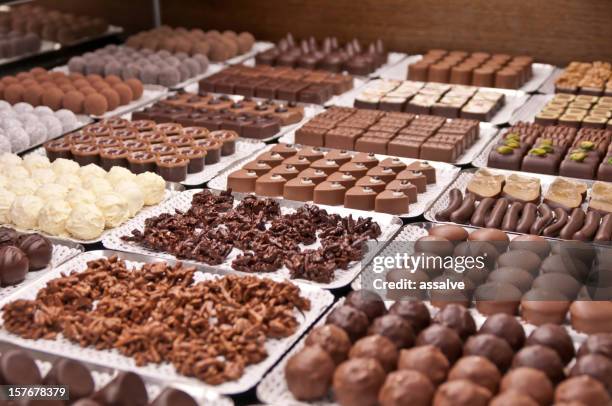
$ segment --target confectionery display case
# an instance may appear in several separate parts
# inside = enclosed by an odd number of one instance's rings
[[[612,60],[610,49],[612,4],[572,0],[533,0],[528,6],[482,0],[441,2],[346,0],[200,2],[195,0],[118,2],[62,0],[0,1],[0,385],[0,404],[78,406],[311,405],[315,406],[610,405],[612,401]]]

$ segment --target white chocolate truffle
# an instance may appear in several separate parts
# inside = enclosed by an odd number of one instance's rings
[[[9,153],[12,151],[12,147],[11,143],[4,133],[2,129],[0,129],[0,153]]]
[[[121,196],[125,198],[128,204],[129,216],[132,217],[140,211],[144,205],[144,196],[141,189],[139,185],[132,181],[124,180],[116,185],[115,188],[116,192]]]
[[[98,198],[106,194],[113,192],[113,188],[111,184],[106,179],[102,178],[91,178],[83,180],[83,187],[95,194]]]
[[[87,165],[80,167],[79,171],[79,175],[83,181],[89,178],[106,178],[107,173],[104,169],[99,166],[92,163]]]
[[[49,183],[47,184],[42,184],[36,191],[35,195],[39,197],[45,201],[45,202],[53,200],[65,200],[68,196],[68,187],[62,184],[56,183]]]
[[[21,127],[14,127],[9,129],[5,128],[9,140],[11,144],[11,150],[14,152],[20,152],[26,149],[31,145],[30,141],[30,137],[26,131]]]
[[[39,185],[42,185],[55,182],[56,178],[55,172],[49,168],[36,168],[31,171],[30,178],[34,181]]]
[[[165,195],[165,182],[163,178],[151,172],[145,172],[140,174],[136,178],[136,182],[140,187],[143,193],[145,205],[152,205],[157,204],[163,200]]]
[[[23,158],[23,166],[31,172],[35,169],[44,168],[50,168],[51,164],[49,160],[46,156],[35,154],[29,154]]]
[[[13,224],[20,229],[29,230],[36,229],[38,224],[38,215],[44,204],[42,199],[33,195],[24,195],[16,197],[10,209],[10,219]]]
[[[18,196],[29,195],[34,195],[39,186],[40,185],[30,178],[10,178],[7,184],[7,189],[11,190],[14,193]]]
[[[63,127],[61,121],[52,115],[44,115],[39,117],[40,122],[46,127],[47,133],[47,139],[53,139],[58,137],[63,134]]]
[[[88,204],[79,204],[72,207],[72,211],[66,223],[66,231],[74,237],[83,240],[91,240],[100,236],[104,229],[105,220],[103,214],[97,206]]]
[[[34,110],[33,106],[28,103],[22,102],[18,102],[12,106],[12,109],[17,113],[21,114],[30,113]]]
[[[7,224],[11,222],[10,217],[10,209],[16,197],[16,196],[13,192],[9,190],[4,188],[0,188],[0,223]]]
[[[46,202],[39,213],[38,222],[40,230],[51,235],[58,236],[67,236],[66,225],[72,211],[71,206],[64,200],[57,199]]]
[[[8,182],[8,178],[2,174],[0,172],[0,188],[5,188]]]
[[[135,181],[136,175],[127,169],[119,166],[113,166],[108,173],[107,178],[111,185],[115,186],[122,181]]]
[[[53,117],[54,113],[53,110],[47,106],[38,106],[34,108],[33,113],[40,117],[47,115],[52,115]]]
[[[0,111],[7,109],[11,109],[11,104],[3,100],[0,100]]]
[[[57,158],[59,159],[54,160],[51,167],[57,175],[70,174],[77,174],[80,168],[77,162],[67,159],[61,158]]]
[[[72,174],[66,174],[58,175],[56,179],[56,182],[64,185],[70,189],[77,189],[82,187],[82,183],[81,179],[78,175],[74,174],[70,173]]]
[[[10,179],[24,179],[29,178],[30,174],[28,170],[22,166],[20,164],[19,166],[5,167],[3,168],[4,172],[8,175]]]
[[[30,145],[37,145],[42,143],[46,141],[48,137],[48,134],[46,126],[36,118],[36,120],[29,120],[24,123],[24,128],[25,132],[29,135]]]
[[[90,191],[83,188],[76,188],[71,190],[66,199],[67,201],[73,208],[79,205],[85,204],[88,205],[95,205],[97,199],[94,193]]]
[[[19,166],[22,165],[22,159],[18,155],[10,153],[3,153],[0,157],[0,166],[5,167]]]
[[[66,109],[62,109],[55,112],[55,117],[59,119],[62,124],[63,130],[64,133],[72,130],[76,127],[77,123],[77,119],[75,115],[72,111]]]
[[[98,196],[97,206],[103,214],[105,219],[105,228],[113,228],[119,226],[129,218],[129,212],[127,200],[118,194],[113,192]]]

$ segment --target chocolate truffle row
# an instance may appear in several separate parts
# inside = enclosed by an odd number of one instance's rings
[[[313,70],[317,69],[339,73],[345,71],[354,75],[366,75],[371,73],[387,62],[387,55],[382,40],[378,40],[369,44],[368,48],[362,47],[358,39],[353,39],[341,46],[336,37],[326,37],[320,43],[312,36],[297,42],[290,32],[286,37],[281,39],[275,47],[257,54],[255,58],[256,65],[286,66]]]
[[[425,115],[416,116],[410,113],[384,112],[374,110],[336,107],[332,107],[309,121],[296,131],[295,138],[297,143],[314,146],[343,149],[361,152],[371,152],[386,155],[446,162],[453,162],[475,143],[479,136],[479,123],[474,120],[459,119],[449,120],[442,117]]]
[[[529,56],[513,56],[505,54],[491,54],[484,52],[478,52],[470,53],[462,51],[450,51],[436,49],[428,51],[421,60],[408,66],[407,78],[411,80],[426,82],[425,81],[500,88],[518,89],[531,79],[533,58]]]
[[[518,123],[501,134],[499,141],[489,151],[487,166],[495,168],[563,176],[584,179],[597,179],[607,181],[611,179],[609,171],[610,143],[612,137],[612,130],[608,130],[589,128],[582,128],[578,131],[574,128],[566,126],[542,126],[536,123]]]
[[[403,111],[416,114],[430,114],[450,118],[460,118],[473,119],[481,121],[491,121],[493,117],[505,104],[505,98],[503,93],[482,90],[476,87],[457,85],[447,85],[436,83],[429,83],[381,79],[370,83],[362,93],[355,98],[354,107],[360,108],[375,109],[386,111]]]
[[[521,324],[512,316],[501,314],[490,315],[479,328],[470,312],[460,305],[450,304],[432,316],[425,304],[417,299],[397,301],[387,309],[381,297],[372,291],[358,290],[350,293],[345,300],[334,307],[324,322],[315,327],[303,341],[303,346],[289,356],[283,367],[286,384],[291,395],[298,401],[329,401],[331,397],[340,405],[425,405],[550,404],[554,402],[588,400],[602,406],[610,401],[610,381],[606,374],[612,366],[612,360],[606,356],[590,354],[590,345],[583,345],[572,368],[564,367],[576,356],[571,336],[563,326],[544,323],[527,336]],[[609,334],[592,335],[592,343],[601,342],[598,348],[605,350],[611,341]]]
[[[555,81],[555,89],[556,93],[582,94],[596,96],[612,96],[612,65],[608,62],[596,61],[591,63],[579,62],[573,61],[568,65],[560,76]]]
[[[417,202],[418,194],[426,192],[427,184],[434,184],[436,180],[436,169],[426,162],[415,161],[408,164],[398,158],[386,158],[380,162],[374,153],[351,153],[345,150],[332,149],[325,152],[317,147],[299,147],[287,144],[278,144],[227,176],[227,188],[241,193],[254,193],[260,196],[281,197],[292,200],[344,207],[353,209],[382,212],[390,214],[403,215],[409,212],[409,205]]]
[[[202,127],[184,127],[180,124],[170,123],[158,124],[150,120],[137,120],[131,121],[119,118],[113,118],[89,125],[78,131],[59,139],[45,143],[44,148],[50,161],[60,158],[75,160],[81,166],[92,164],[98,165],[107,171],[116,166],[127,168],[133,173],[155,172],[167,181],[176,182],[184,181],[188,174],[194,174],[203,171],[206,164],[215,164],[224,156],[232,155],[235,151],[235,143],[238,136],[235,132],[228,130],[209,131]]]
[[[132,119],[144,119],[162,123],[172,122],[187,126],[193,126],[204,127],[211,131],[222,130],[230,130],[245,138],[264,139],[276,135],[282,127],[300,122],[304,116],[304,109],[295,102],[283,103],[266,100],[256,101],[248,97],[236,102],[226,95],[218,96],[206,93],[202,93],[198,95],[190,93],[181,93],[169,97],[156,103],[151,106],[132,114]]]
[[[178,389],[167,386],[149,403],[146,385],[143,379],[138,375],[132,372],[118,372],[114,378],[102,386],[96,384],[91,370],[81,361],[63,357],[59,357],[53,362],[49,371],[43,376],[36,362],[38,361],[26,350],[18,347],[5,350],[0,356],[0,376],[5,384],[34,385],[61,385],[66,386],[70,404],[78,406],[110,406],[119,404],[136,405],[168,406],[173,405],[196,406],[197,402],[188,394]],[[54,401],[59,405],[68,405],[68,401]]]
[[[84,347],[94,347],[98,350],[115,350],[135,360],[136,365],[171,363],[178,373],[215,385],[239,379],[249,365],[261,363],[268,355],[263,344],[269,340],[288,337],[296,332],[300,324],[296,314],[310,310],[310,300],[303,296],[298,286],[288,281],[277,282],[267,278],[233,275],[195,281],[196,269],[178,263],[172,266],[163,262],[147,263],[140,266],[130,266],[114,255],[89,261],[86,269],[47,281],[47,289],[41,289],[35,300],[18,300],[7,303],[3,309],[4,329],[25,339],[54,339],[60,332],[66,340]],[[52,301],[55,295],[69,295],[80,303],[78,309],[68,301]],[[116,317],[118,309],[136,309],[141,311],[128,311],[120,318]],[[45,313],[44,320],[34,322],[33,315]],[[218,321],[213,324],[207,322],[213,317]],[[111,307],[97,305],[108,302]],[[255,313],[263,317],[248,317]],[[218,337],[232,337],[226,341]],[[92,318],[100,322],[91,324]],[[142,344],[134,347],[134,341]]]
[[[38,271],[48,266],[51,260],[53,252],[53,244],[45,237],[36,233],[21,233],[9,228],[4,227],[0,227],[0,286],[14,286],[24,281],[28,272]]]
[[[552,99],[537,114],[534,119],[535,123],[543,125],[564,125],[577,128],[611,129],[612,125],[612,97],[608,96],[600,97],[589,95],[574,95],[562,93],[554,95]]]
[[[233,65],[217,73],[200,80],[199,85],[199,91],[242,95],[248,97],[256,97],[317,104],[322,104],[329,100],[332,96],[341,94],[353,89],[353,79],[351,75],[301,69],[293,69],[289,67],[274,67],[262,65],[251,67],[243,65]]]
[[[125,81],[115,75],[103,76],[95,74],[84,75],[79,73],[66,74],[58,71],[48,72],[45,68],[38,67],[26,72],[22,72],[14,76],[5,76],[0,79],[0,100],[4,100],[11,104],[25,102],[35,106],[46,106],[53,110],[67,109],[76,114],[100,115],[141,98],[144,88],[140,80],[132,78]]]
[[[380,226],[369,217],[355,219],[328,213],[316,206],[304,205],[293,213],[281,214],[278,201],[258,198],[249,194],[234,207],[234,198],[229,190],[217,195],[205,190],[194,195],[190,209],[184,213],[164,214],[147,219],[143,230],[134,230],[122,239],[155,251],[170,253],[180,259],[188,259],[211,265],[224,264],[233,248],[243,251],[231,263],[231,268],[243,272],[274,272],[284,267],[288,268],[291,278],[299,278],[321,283],[328,283],[334,280],[336,269],[347,269],[363,257],[362,244],[381,235]],[[321,244],[315,248],[309,246],[317,242]],[[195,224],[201,231],[194,234]]]

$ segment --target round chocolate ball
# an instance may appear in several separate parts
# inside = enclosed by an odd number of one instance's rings
[[[53,251],[52,243],[45,237],[39,234],[30,234],[28,235],[23,235],[19,238],[17,247],[25,253],[29,261],[29,270],[32,271],[39,270],[47,267],[51,260]]]
[[[118,83],[111,87],[119,94],[120,100],[120,105],[125,105],[131,102],[134,98],[133,92],[129,86],[123,83]]]
[[[529,290],[533,282],[533,276],[528,272],[523,269],[518,267],[505,266],[497,269],[488,275],[488,281],[513,285],[523,293]]]
[[[378,399],[380,406],[430,406],[434,395],[435,389],[430,380],[423,374],[417,371],[411,370],[400,370],[390,373],[387,377],[379,393]]]
[[[532,285],[532,289],[541,289],[553,292],[561,293],[563,296],[569,300],[575,299],[582,285],[574,278],[568,274],[560,273],[550,273],[548,274],[542,274],[535,278]]]
[[[35,362],[26,351],[18,349],[4,351],[0,357],[0,381],[5,385],[16,385],[20,386],[27,385],[38,385],[42,383],[40,372]]]
[[[289,390],[296,399],[305,401],[318,399],[324,397],[328,392],[334,372],[335,365],[331,357],[320,346],[306,346],[289,358],[285,366],[285,379]]]
[[[400,351],[398,363],[398,369],[416,370],[424,374],[434,385],[438,385],[445,381],[450,367],[449,361],[438,347],[431,345],[425,345],[412,348],[407,350],[405,349]]]
[[[25,91],[24,87],[21,84],[16,83],[8,85],[4,90],[4,94],[3,97],[7,102],[11,104],[15,104],[23,101],[23,95]]]
[[[33,84],[25,88],[23,95],[23,101],[32,105],[33,106],[37,106],[41,104],[42,99],[42,95],[44,90],[41,86],[37,84]]]
[[[0,227],[0,246],[7,245],[14,245],[20,235],[16,230],[6,227]]]
[[[549,242],[544,238],[539,236],[531,235],[518,235],[510,242],[509,247],[510,251],[517,250],[528,250],[536,254],[541,258],[545,258],[549,255],[551,248]]]
[[[533,276],[537,276],[539,270],[542,262],[540,257],[535,253],[525,249],[519,250],[512,250],[500,255],[497,260],[497,264],[499,268],[508,267],[523,269]]]
[[[125,84],[130,87],[131,90],[133,94],[133,100],[139,100],[142,95],[144,91],[143,85],[141,84],[143,83],[138,80],[133,78],[125,81]]]
[[[84,110],[86,114],[95,115],[99,116],[102,115],[108,111],[108,104],[105,97],[98,93],[93,93],[86,96],[84,102]]]
[[[555,391],[555,403],[568,403],[577,402],[581,404],[592,406],[610,406],[610,397],[604,385],[600,382],[586,375],[581,375],[564,380],[558,385]]]
[[[371,358],[377,360],[386,372],[390,372],[396,368],[398,357],[398,350],[395,345],[387,337],[376,334],[361,338],[351,347],[349,354],[349,359],[358,358]]]
[[[408,299],[395,302],[389,309],[389,313],[397,315],[408,321],[411,325],[416,335],[431,324],[431,317],[428,308],[422,301],[414,299]]]
[[[112,111],[114,110],[119,106],[120,100],[119,94],[114,90],[110,88],[105,88],[107,89],[103,89],[100,93],[106,100],[108,108],[108,111]]]
[[[343,305],[335,308],[331,311],[326,320],[326,324],[333,324],[343,329],[348,335],[352,342],[353,342],[367,334],[369,322],[366,313],[347,305]]]
[[[433,227],[429,230],[429,235],[432,236],[442,237],[456,244],[468,240],[468,233],[464,228],[460,226],[450,225],[441,225]]]
[[[575,352],[573,342],[565,327],[554,324],[543,324],[534,330],[527,339],[526,345],[540,345],[548,347],[556,351],[565,365],[566,365],[574,358]]]
[[[491,270],[493,269],[499,256],[499,253],[496,248],[492,243],[484,241],[467,241],[458,244],[454,250],[453,255],[462,257],[471,258],[475,260],[475,266],[471,267],[468,271],[473,270],[473,273],[477,273],[476,271]],[[479,266],[476,262],[477,258],[485,266]],[[473,281],[480,284],[483,280],[477,279]]]
[[[495,335],[507,341],[511,348],[515,351],[519,350],[523,345],[525,341],[525,333],[522,326],[515,317],[503,313],[499,313],[488,317],[481,327],[479,331],[480,334],[486,333]]]
[[[514,391],[508,391],[500,394],[493,398],[489,404],[489,406],[538,406],[538,403],[527,395]]]
[[[379,391],[383,384],[385,379],[385,374],[384,370],[376,360],[369,358],[354,358],[343,362],[335,371],[333,377],[333,388],[336,401],[342,406],[367,406],[376,405]]]
[[[464,356],[457,361],[450,371],[448,376],[448,380],[466,379],[489,390],[492,393],[496,393],[501,379],[501,374],[495,365],[486,358],[478,356]]]
[[[542,406],[550,405],[553,400],[553,385],[545,373],[537,369],[526,367],[521,367],[509,371],[504,375],[500,384],[500,392],[514,391],[528,396],[537,402]]]
[[[463,351],[464,356],[474,355],[484,357],[493,363],[501,372],[505,372],[511,365],[514,353],[507,341],[499,337],[492,334],[480,334],[469,337],[464,346]]]
[[[461,379],[459,380],[451,380],[441,385],[436,392],[432,406],[487,406],[492,396],[491,392],[481,386],[475,384],[468,380]]]
[[[360,290],[349,293],[345,301],[345,305],[348,305],[364,312],[370,321],[386,313],[386,308],[383,300],[377,293],[367,290]]]
[[[584,281],[588,274],[589,268],[581,261],[566,255],[556,254],[552,254],[543,261],[540,268],[541,274],[558,273],[569,275],[578,281]]]
[[[6,245],[1,247],[0,248],[0,285],[5,286],[16,285],[24,280],[29,269],[29,261],[27,255],[21,250],[14,246]]]
[[[64,94],[59,88],[55,87],[49,87],[44,90],[41,99],[42,105],[48,106],[53,110],[59,110],[62,106],[62,102]]]
[[[589,335],[580,347],[578,352],[577,357],[581,357],[590,354],[598,354],[606,357],[612,361],[612,333],[598,333]]]
[[[351,347],[351,343],[348,334],[341,328],[333,324],[328,324],[316,327],[308,334],[305,341],[305,345],[318,345],[326,351],[332,358],[335,364],[338,365],[347,358],[349,351]]]
[[[415,336],[410,323],[405,320],[401,317],[393,314],[387,314],[374,319],[368,330],[368,334],[379,334],[388,338],[393,342],[398,349],[410,347],[414,344]]]
[[[577,360],[571,370],[571,376],[587,375],[601,382],[609,393],[612,393],[612,360],[601,355],[597,354],[587,354],[577,359]]]
[[[474,231],[469,234],[468,241],[480,241],[489,242],[495,246],[499,252],[505,252],[509,244],[509,238],[507,234],[503,231],[498,229],[490,228],[482,228]]]
[[[465,307],[455,304],[448,304],[445,308],[438,312],[434,318],[435,322],[446,326],[456,331],[463,340],[476,333],[476,324],[471,314]]]
[[[414,250],[420,252],[430,252],[443,257],[452,255],[454,248],[455,248],[453,243],[447,239],[443,237],[431,235],[421,237],[416,241],[414,246]]]
[[[421,332],[418,336],[416,342],[416,346],[427,345],[433,345],[439,348],[452,365],[462,354],[462,349],[463,345],[460,336],[452,329],[440,324],[432,324],[431,326]]]
[[[522,367],[529,367],[541,370],[543,372],[547,375],[552,382],[557,383],[564,379],[565,375],[564,370],[564,366],[557,352],[550,348],[540,345],[531,345],[523,348],[515,354],[512,366],[513,368]]]

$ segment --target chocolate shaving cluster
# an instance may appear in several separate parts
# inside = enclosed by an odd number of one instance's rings
[[[292,278],[301,278],[327,284],[333,281],[335,269],[347,269],[351,261],[359,261],[364,256],[364,243],[381,235],[380,226],[370,218],[353,218],[328,213],[316,206],[306,205],[289,214],[282,214],[278,202],[270,199],[259,199],[252,195],[247,196],[234,208],[234,200],[230,190],[217,195],[205,190],[194,195],[190,209],[185,212],[168,213],[147,219],[143,231],[133,230],[132,235],[121,237],[126,241],[135,242],[151,250],[166,252],[180,258],[216,265],[223,263],[234,247],[243,251],[232,261],[231,268],[244,272],[273,272],[285,266],[289,269]],[[302,249],[302,247],[312,245],[319,241],[321,246],[313,249]]]
[[[263,343],[269,338],[280,338],[292,335],[300,325],[293,312],[310,310],[310,301],[300,295],[299,288],[290,282],[279,282],[253,276],[228,275],[217,279],[194,283],[195,268],[176,265],[172,267],[165,263],[149,263],[138,269],[129,269],[124,262],[115,257],[90,261],[85,271],[72,273],[49,281],[46,287],[39,291],[35,300],[16,300],[3,307],[4,329],[27,339],[54,339],[60,332],[67,339],[84,347],[93,345],[97,350],[114,349],[127,356],[133,357],[139,366],[151,363],[171,362],[182,375],[192,376],[214,385],[239,378],[247,365],[259,363],[268,356]]]

